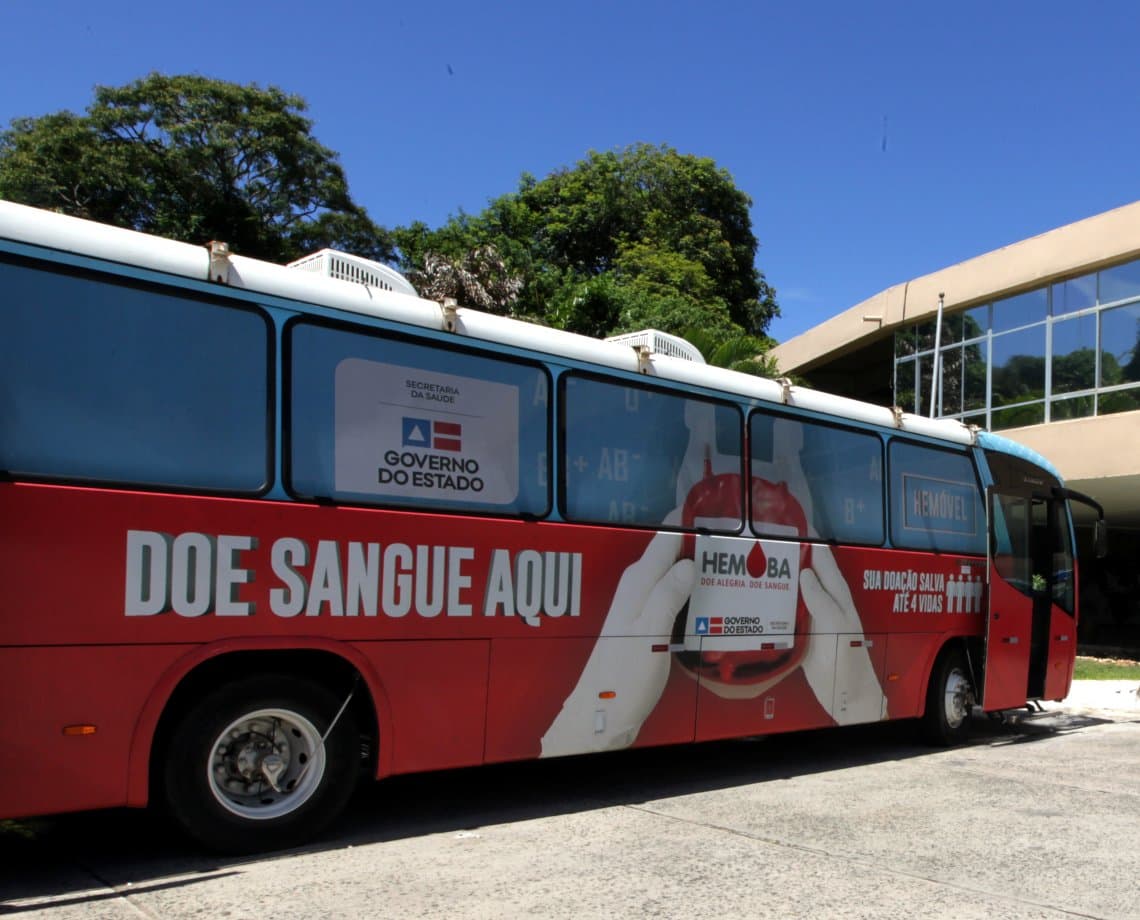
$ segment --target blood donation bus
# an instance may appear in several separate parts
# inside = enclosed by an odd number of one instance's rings
[[[932,420],[706,365],[675,339],[650,331],[630,341],[601,341],[420,298],[397,273],[330,253],[287,267],[232,255],[222,242],[197,247],[0,201],[0,819],[156,804],[206,847],[238,853],[308,840],[344,809],[359,777],[910,718],[938,745],[961,741],[974,711],[997,712],[1069,693],[1078,615],[1072,499],[1049,462],[1006,439],[951,421]],[[357,281],[320,273],[339,258]]]

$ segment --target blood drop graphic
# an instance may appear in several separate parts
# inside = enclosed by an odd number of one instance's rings
[[[747,557],[746,564],[747,570],[752,577],[757,579],[763,576],[767,569],[767,557],[760,542],[756,542],[753,548]]]

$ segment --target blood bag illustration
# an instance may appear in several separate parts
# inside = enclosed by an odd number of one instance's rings
[[[697,580],[690,600],[675,623],[674,639],[685,647],[677,656],[679,665],[716,694],[733,699],[755,696],[799,665],[806,651],[811,618],[799,593],[799,571],[810,563],[810,545],[798,541],[809,534],[805,513],[786,485],[753,476],[751,488],[752,520],[765,537],[715,535],[738,529],[741,519],[740,497],[743,493],[740,473],[713,474],[706,459],[704,477],[692,487],[683,505],[682,522],[686,528],[706,531],[686,539],[684,551],[696,562]]]

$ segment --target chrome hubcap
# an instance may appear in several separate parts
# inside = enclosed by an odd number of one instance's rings
[[[308,719],[293,711],[276,709],[265,709],[245,714],[226,727],[215,740],[207,767],[208,786],[216,801],[231,813],[247,819],[273,819],[292,812],[310,798],[319,786],[325,770],[325,752],[319,731]]]
[[[947,723],[952,728],[958,728],[969,715],[973,700],[972,688],[969,680],[960,669],[955,668],[947,677],[944,696],[944,711]]]

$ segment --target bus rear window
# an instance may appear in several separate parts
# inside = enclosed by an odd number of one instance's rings
[[[146,287],[122,284],[85,274],[69,274],[0,261],[0,288],[4,291],[0,323],[0,467],[13,475],[158,487],[256,493],[266,487],[269,476],[269,338],[267,321],[256,312]]]

